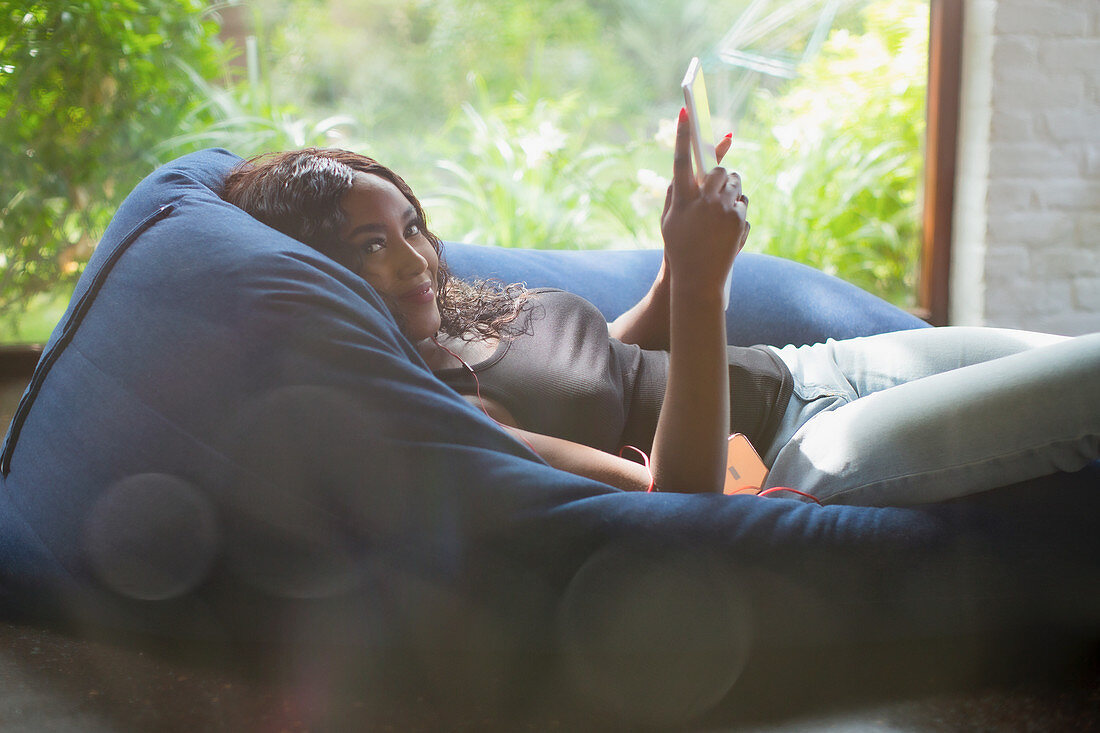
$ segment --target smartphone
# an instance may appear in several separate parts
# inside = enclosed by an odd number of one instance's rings
[[[746,493],[757,494],[763,486],[769,471],[746,436],[735,432],[728,438],[727,467],[723,492],[727,495]]]
[[[715,147],[708,100],[701,65],[698,57],[693,57],[682,82],[682,86],[689,123],[692,154],[696,179],[701,186],[705,177],[718,163],[716,158]]]

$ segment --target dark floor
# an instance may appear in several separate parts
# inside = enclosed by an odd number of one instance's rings
[[[338,725],[318,724],[317,701],[323,694],[323,680],[312,690],[306,685],[280,689],[250,680],[248,676],[159,658],[146,652],[102,641],[81,640],[58,631],[11,623],[0,623],[0,729],[6,733],[156,731],[204,731],[397,730],[403,731],[478,730],[569,731],[585,727],[576,718],[504,723],[484,712],[458,720],[443,719],[424,708],[400,718],[378,719],[367,706],[345,705]],[[810,680],[794,681],[784,690],[771,689],[774,697],[791,703],[786,711],[774,705],[757,706],[743,717],[729,709],[712,721],[705,720],[691,728],[698,733],[745,731],[764,733],[798,733],[813,731],[1100,731],[1100,658],[1092,651],[1053,675],[1049,670],[1033,680],[1005,674],[1001,680],[946,689],[933,670],[913,670],[929,682],[890,689],[888,682],[870,696],[823,700],[815,691],[838,685],[817,686]]]

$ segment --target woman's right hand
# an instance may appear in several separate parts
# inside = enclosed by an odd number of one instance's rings
[[[665,251],[656,277],[648,292],[641,300],[609,324],[609,334],[624,342],[638,345],[642,348],[668,350],[670,343],[670,269],[668,255]],[[715,145],[716,158],[720,162],[731,147],[732,135],[727,135]],[[673,195],[673,186],[669,185],[661,217],[662,223],[668,215]],[[742,248],[750,226],[747,221],[741,243]]]
[[[685,110],[681,110],[678,120],[672,181],[661,224],[666,260],[674,279],[686,278],[698,286],[723,286],[727,272],[746,241],[749,225],[746,219],[748,198],[743,195],[740,176],[717,167],[708,173],[702,185],[698,185],[693,174],[690,153],[690,134]],[[730,145],[724,139],[716,151],[724,154]]]

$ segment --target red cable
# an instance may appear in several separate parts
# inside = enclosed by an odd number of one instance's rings
[[[649,476],[649,483],[645,493],[650,493],[655,491],[655,482],[653,473],[650,467],[650,461],[648,455],[643,451],[634,446],[628,445],[624,445],[620,450],[619,457],[623,457],[623,451],[629,449],[638,453],[642,459],[642,464],[645,468]]]
[[[433,343],[456,359],[471,375],[475,383],[476,394],[484,414],[501,428],[513,435],[523,442],[530,449],[537,454],[539,453],[530,442],[521,435],[511,432],[508,428],[519,429],[507,425],[494,418],[488,411],[481,393],[480,382],[474,369],[456,353],[438,342],[434,336],[432,339]]]
[[[821,506],[823,506],[821,502],[815,497],[810,494],[788,487],[774,487],[772,488],[758,493],[757,496],[763,497],[774,492],[787,491],[811,500]]]

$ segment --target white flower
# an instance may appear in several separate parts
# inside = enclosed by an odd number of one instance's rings
[[[675,144],[677,123],[677,119],[660,119],[658,125],[658,129],[654,136],[654,140],[663,148],[671,150],[675,148]]]
[[[782,125],[777,125],[772,128],[772,133],[777,141],[783,149],[790,150],[799,136],[799,131],[795,124],[786,124]]]
[[[647,217],[661,210],[670,180],[649,169],[639,169],[636,176],[639,187],[631,194],[630,201],[634,211],[640,217]]]
[[[526,157],[526,163],[528,167],[535,167],[544,160],[551,153],[563,149],[567,139],[565,133],[548,120],[540,123],[535,132],[519,138],[518,142]]]
[[[636,178],[641,190],[651,195],[659,197],[663,200],[669,184],[670,180],[654,171],[647,169],[638,169]]]

